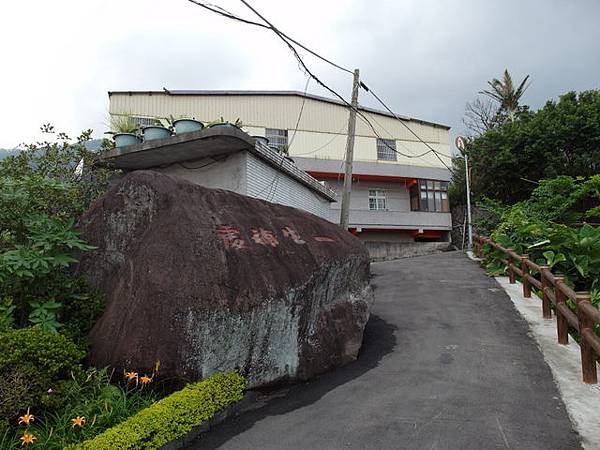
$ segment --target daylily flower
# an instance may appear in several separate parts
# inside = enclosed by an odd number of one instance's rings
[[[152,377],[147,377],[149,376],[145,375],[141,377],[140,376],[140,381],[143,385],[150,384],[148,383],[152,382]]]
[[[35,416],[29,413],[29,407],[25,415],[19,417],[19,424],[24,424],[28,426],[31,422],[35,420]]]
[[[125,372],[125,376],[129,382],[130,381],[138,378],[138,373],[136,372],[130,371],[132,372]]]
[[[85,416],[78,416],[75,418],[71,419],[72,425],[72,427],[77,427],[75,426],[82,427],[85,423],[86,421]]]
[[[34,442],[37,438],[33,435],[29,433],[24,433],[24,435],[19,439],[22,441],[21,446],[26,445],[33,444]]]

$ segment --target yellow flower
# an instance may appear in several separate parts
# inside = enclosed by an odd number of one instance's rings
[[[140,381],[143,385],[150,384],[148,383],[152,382],[152,377],[147,377],[149,376],[145,375],[141,377],[140,376]]]
[[[75,418],[71,419],[72,425],[72,427],[79,426],[77,427],[82,427],[85,423],[86,421],[85,416],[78,416]]]
[[[29,407],[25,415],[19,417],[19,424],[25,424],[26,426],[30,425],[31,422],[35,420],[35,416],[29,413]]]
[[[125,376],[129,382],[130,381],[138,378],[138,373],[136,372],[130,371],[132,372],[125,372]]]
[[[34,442],[37,438],[33,435],[26,432],[20,439],[22,441],[21,446],[26,445],[33,444]]]

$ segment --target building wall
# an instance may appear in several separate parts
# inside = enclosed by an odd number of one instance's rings
[[[225,159],[217,161],[210,159],[206,159],[171,165],[165,168],[157,168],[156,170],[185,179],[196,184],[211,188],[228,190],[252,197],[304,210],[316,215],[327,219],[329,215],[329,201],[315,193],[310,189],[248,152],[239,152],[229,156]]]
[[[404,183],[360,181],[353,183],[350,205],[350,215],[349,222],[351,227],[367,227],[374,228],[422,230],[451,230],[451,213],[425,212],[411,211],[410,204],[409,190]],[[369,210],[369,190],[386,190],[386,211]],[[329,220],[339,224],[341,202],[331,203],[331,209],[329,215]],[[341,197],[343,181],[333,180],[326,180],[327,184]]]
[[[325,219],[329,218],[330,202],[302,184],[284,174],[265,162],[251,154],[245,152],[246,158],[245,162],[246,170],[246,195],[276,203],[297,208],[302,209]]]
[[[178,164],[180,163],[173,164],[165,168],[156,168],[155,170],[165,173],[183,178],[193,183],[203,186],[216,189],[223,189],[246,195],[246,179],[245,152],[239,152],[230,155],[225,159],[216,161],[212,159],[205,159]]]
[[[313,99],[287,95],[222,95],[169,95],[162,93],[131,93],[113,93],[110,98],[109,113],[114,114],[130,113],[147,117],[190,116],[206,122],[221,118],[232,121],[240,118],[249,134],[264,135],[266,127],[288,130],[290,141],[296,126],[300,111],[305,106],[289,151],[291,156],[315,156],[319,158],[342,160],[344,156],[348,115],[347,107]],[[429,150],[397,120],[386,115],[364,112],[382,138],[395,138],[397,151],[409,155],[416,155]],[[404,120],[406,125],[440,153],[451,156],[448,128],[411,120]],[[355,160],[377,161],[376,135],[363,119],[357,117]],[[432,167],[445,167],[432,152],[420,158],[410,158],[398,154],[398,162],[384,162],[384,164],[399,164]],[[448,165],[451,159],[445,158]]]

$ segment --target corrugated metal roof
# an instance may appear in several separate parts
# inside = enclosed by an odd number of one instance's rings
[[[347,106],[339,100],[298,91],[288,90],[273,91],[269,90],[169,90],[164,87],[162,91],[109,91],[108,95],[116,94],[135,95],[154,95],[209,96],[294,96],[303,97],[314,100],[343,106]],[[411,121],[440,127],[446,129],[452,128],[447,125],[396,114],[396,116],[406,121]],[[395,116],[388,112],[360,105],[359,106],[360,110],[393,118]]]

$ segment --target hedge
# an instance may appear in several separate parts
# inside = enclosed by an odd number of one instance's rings
[[[174,440],[184,436],[196,426],[210,419],[220,410],[242,399],[246,385],[245,379],[236,372],[222,374],[216,374],[200,382],[188,385],[182,389],[144,409],[120,424],[105,431],[94,438],[70,448],[76,450],[144,450],[157,449]]]

